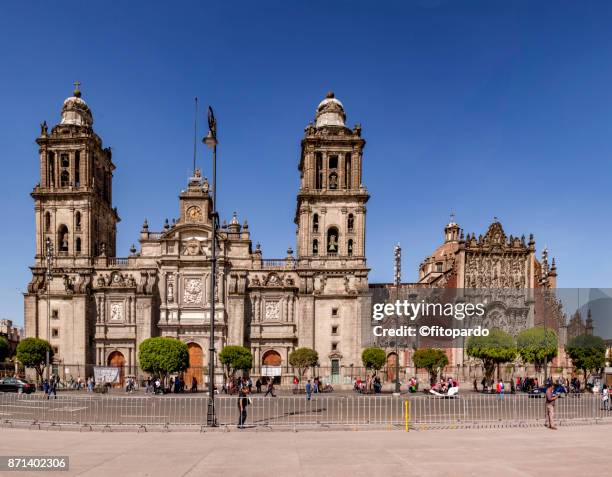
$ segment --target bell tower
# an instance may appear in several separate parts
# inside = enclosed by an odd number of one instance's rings
[[[369,194],[362,184],[362,154],[365,143],[361,136],[361,126],[357,125],[351,130],[345,126],[346,115],[342,104],[331,91],[317,107],[315,122],[308,125],[301,143],[301,157],[299,167],[301,182],[297,200],[295,222],[297,226],[297,259],[304,265],[308,262],[317,262],[321,260],[332,260],[339,266],[343,264],[348,267],[365,267],[365,222],[366,210],[365,205],[369,198]]]
[[[94,132],[92,114],[76,82],[73,95],[65,100],[62,107],[60,122],[49,131],[46,122],[42,122],[40,136],[35,140],[39,146],[40,181],[31,194],[35,202],[36,226],[36,265],[44,265],[45,243],[48,237],[53,242],[58,266],[85,266],[91,262],[91,258],[101,255],[116,256],[116,225],[119,220],[116,209],[112,207],[112,176],[115,168],[110,148],[103,148],[102,139]]]

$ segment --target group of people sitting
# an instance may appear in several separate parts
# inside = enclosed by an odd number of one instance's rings
[[[455,379],[451,377],[445,378],[447,379],[441,377],[440,380],[432,384],[431,390],[436,392],[440,394],[447,394],[450,390],[454,388],[459,389],[459,382]]]
[[[376,394],[380,394],[382,391],[382,384],[381,380],[379,376],[373,376],[368,375],[365,380],[362,380],[361,377],[354,378],[353,383],[353,388],[356,393],[366,394],[374,392]]]

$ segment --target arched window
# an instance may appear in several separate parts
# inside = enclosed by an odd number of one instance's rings
[[[327,255],[336,255],[338,252],[338,248],[339,238],[338,229],[334,227],[329,227],[327,234]]]
[[[353,240],[351,239],[349,239],[347,244],[347,248],[348,256],[352,256],[353,254]]]
[[[75,215],[75,225],[78,231],[81,227],[81,215],[80,211],[77,211]]]
[[[45,231],[48,232],[50,231],[51,227],[51,217],[50,212],[46,212],[45,215],[44,223]]]
[[[318,255],[318,240],[316,239],[313,240],[312,250],[312,254],[314,255]]]
[[[346,189],[350,189],[351,187],[351,173],[352,175],[351,153],[347,153],[345,156],[345,173],[344,175],[345,183],[344,185]]]
[[[62,168],[69,168],[69,158],[68,154],[61,154],[60,159],[60,164]]]
[[[351,212],[348,216],[347,223],[347,228],[349,232],[352,232],[354,228],[354,217],[352,213]]]
[[[318,214],[315,213],[313,217],[313,221],[312,230],[313,232],[317,233],[319,229],[319,218]]]
[[[59,246],[59,251],[62,252],[68,252],[69,250],[68,235],[68,229],[66,225],[63,224],[59,226],[58,231],[58,237],[57,242]]]
[[[78,237],[76,239],[76,246],[75,244],[76,253],[81,253],[81,239],[82,238]]]

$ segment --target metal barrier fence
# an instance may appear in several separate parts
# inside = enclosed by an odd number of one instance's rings
[[[519,394],[517,395],[473,395],[456,399],[447,399],[424,397],[419,397],[409,400],[410,405],[409,416],[411,424],[481,424],[504,423],[544,423],[546,418],[545,398]],[[556,422],[594,420],[608,418],[612,418],[612,411],[602,409],[602,402],[599,395],[586,394],[570,395],[557,399],[555,405],[555,418]]]
[[[45,396],[39,394],[27,395],[0,393],[0,419],[6,421],[65,424],[76,424],[96,426],[129,425],[152,426],[207,426],[208,396],[132,396],[126,397],[77,395],[61,396],[47,400]],[[401,425],[404,421],[403,400],[390,396],[367,397],[363,396],[319,396],[308,401],[305,397],[252,397],[248,409],[247,426],[267,426],[348,425],[352,426],[373,425]],[[215,399],[216,417],[219,426],[236,426],[238,418],[238,398],[221,396]]]
[[[247,426],[290,427],[323,425],[330,426],[388,426],[402,428],[406,426],[433,425],[544,423],[545,417],[544,399],[520,395],[469,395],[454,399],[446,399],[429,396],[364,396],[318,395],[309,401],[303,396],[265,398],[256,396],[248,407]],[[199,395],[189,396],[142,396],[60,395],[55,399],[47,400],[42,394],[24,395],[0,393],[0,419],[6,422],[73,424],[95,426],[207,426],[208,397]],[[612,411],[602,409],[602,403],[598,395],[583,394],[578,397],[569,396],[557,400],[556,417],[559,422],[594,420],[612,417]],[[236,426],[238,419],[238,398],[221,396],[215,400],[218,426]]]

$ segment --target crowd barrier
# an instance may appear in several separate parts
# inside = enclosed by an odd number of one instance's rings
[[[251,397],[251,403],[247,408],[247,427],[360,426],[382,426],[405,429],[421,425],[500,424],[543,423],[545,418],[544,399],[521,394],[500,396],[473,394],[452,399],[425,395],[398,396],[384,395],[315,395],[308,401],[305,396]],[[119,396],[76,394],[62,395],[49,399],[40,393],[29,395],[0,392],[0,418],[4,423],[65,424],[96,426],[146,426],[208,427],[208,398],[202,395]],[[593,421],[612,417],[612,412],[603,408],[599,395],[583,394],[576,397],[572,395],[558,399],[556,407],[556,417],[558,421],[578,422],[588,420]],[[236,426],[238,419],[238,397],[220,396],[215,399],[216,425],[221,426]]]

